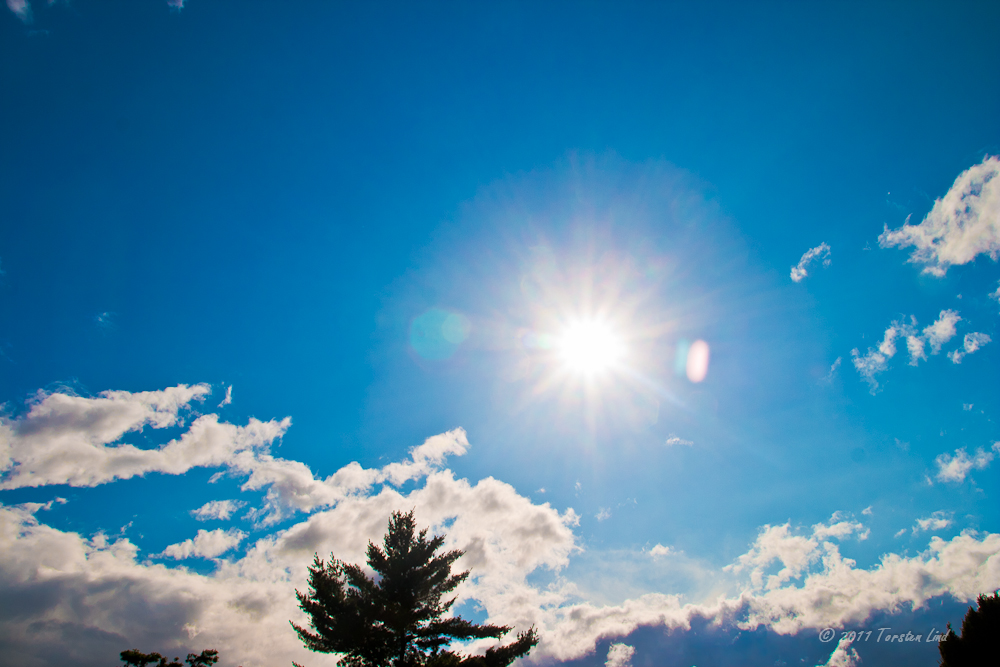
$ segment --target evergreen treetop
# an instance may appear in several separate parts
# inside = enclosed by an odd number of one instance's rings
[[[488,650],[485,656],[460,656],[443,648],[454,639],[500,638],[512,629],[506,626],[477,625],[459,617],[442,618],[452,607],[456,598],[444,598],[469,576],[468,571],[452,575],[451,566],[464,553],[458,549],[436,555],[444,540],[444,536],[427,537],[427,529],[416,532],[414,516],[410,513],[393,512],[381,549],[369,541],[366,561],[377,576],[369,579],[360,566],[343,562],[333,557],[326,563],[317,555],[309,569],[309,594],[296,592],[300,606],[310,617],[311,631],[291,623],[309,650],[341,654],[341,663],[347,667],[449,667],[457,665],[472,667],[503,667],[529,652],[539,640],[534,628],[519,634],[515,642]]]

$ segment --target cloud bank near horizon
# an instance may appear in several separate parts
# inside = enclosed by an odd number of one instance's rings
[[[579,658],[594,651],[601,640],[625,636],[643,625],[685,631],[696,618],[747,629],[766,627],[781,635],[861,622],[875,612],[921,607],[940,595],[965,601],[1000,585],[1000,535],[964,532],[948,540],[933,535],[924,551],[911,557],[887,553],[876,566],[865,569],[839,553],[843,540],[864,540],[870,532],[858,519],[840,513],[806,531],[789,524],[763,526],[749,550],[717,574],[720,582],[737,582],[734,592],[715,599],[690,601],[672,593],[652,592],[610,606],[581,599],[578,587],[561,573],[582,547],[574,530],[580,519],[571,507],[561,512],[547,504],[536,504],[499,479],[461,480],[444,467],[448,456],[465,454],[469,446],[465,431],[457,429],[432,437],[412,450],[407,460],[369,470],[354,462],[321,480],[299,462],[274,458],[257,446],[219,448],[227,455],[212,459],[223,473],[247,475],[246,490],[269,488],[260,507],[253,508],[261,536],[248,541],[246,532],[231,527],[205,531],[147,557],[126,537],[84,536],[50,527],[39,518],[52,503],[0,506],[0,534],[5,548],[0,555],[0,593],[37,601],[3,625],[0,640],[8,654],[26,659],[46,650],[84,665],[102,663],[92,656],[113,655],[125,645],[168,646],[182,651],[195,645],[219,648],[225,663],[252,665],[284,660],[333,665],[332,657],[308,654],[288,628],[287,620],[303,621],[292,591],[305,588],[306,568],[315,552],[362,563],[368,541],[379,541],[391,511],[413,508],[420,523],[447,535],[446,547],[463,549],[461,565],[473,573],[457,592],[460,602],[472,601],[486,612],[491,622],[541,630],[542,641],[530,659],[540,663]],[[112,435],[179,422],[181,412],[207,385],[181,386],[156,393],[107,392],[93,399],[51,394],[39,398],[24,417],[4,422],[7,437],[22,438],[51,434],[54,443],[72,453],[86,444],[100,454],[76,459],[82,470],[61,474],[50,466],[35,466],[27,477],[37,485],[122,478],[109,472],[108,461],[114,460]],[[276,512],[305,512],[308,516],[288,527],[268,533],[265,518]],[[166,563],[189,558],[215,559],[215,569],[205,575]],[[221,521],[239,500],[190,509]],[[194,458],[177,457],[178,465],[159,472],[182,474]],[[556,578],[551,586],[534,584],[533,575],[548,571]],[[227,434],[239,429],[210,415]],[[398,487],[413,480],[418,483],[406,494]],[[468,645],[468,651],[484,650],[485,642]],[[145,470],[152,468],[117,466],[111,470]],[[944,524],[930,521],[926,529],[932,532]],[[102,419],[80,419],[97,413]]]

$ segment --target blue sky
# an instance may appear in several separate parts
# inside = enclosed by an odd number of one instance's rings
[[[927,634],[959,621],[971,599],[1000,587],[998,320],[1000,316],[1000,85],[995,70],[1000,9],[992,4],[637,3],[395,3],[55,2],[8,0],[0,25],[0,514],[1,647],[26,665],[111,664],[125,647],[176,654],[216,647],[224,665],[333,664],[333,657],[305,652],[288,624],[314,552],[359,561],[393,510],[414,508],[419,522],[446,533],[474,575],[461,592],[460,613],[542,633],[529,661],[541,665],[810,665],[937,664],[934,642],[889,642],[874,635]],[[848,643],[849,630],[875,633]]]

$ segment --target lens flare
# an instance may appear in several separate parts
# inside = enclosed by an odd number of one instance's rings
[[[613,329],[604,322],[591,320],[571,323],[558,339],[556,349],[562,362],[571,370],[582,375],[594,375],[611,369],[624,358],[625,348],[622,341]]]

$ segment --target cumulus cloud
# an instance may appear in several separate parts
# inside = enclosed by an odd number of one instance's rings
[[[671,548],[658,543],[650,549],[649,553],[653,558],[669,555],[674,553],[674,551],[670,549]]]
[[[946,529],[952,525],[951,512],[943,511],[935,511],[931,516],[917,519],[912,530],[913,534],[915,535],[921,532],[934,531]]]
[[[623,643],[615,643],[610,645],[605,665],[605,667],[631,667],[631,660],[635,652],[634,647]]]
[[[581,550],[574,532],[579,515],[534,502],[503,482],[489,477],[473,483],[440,468],[448,455],[460,455],[469,447],[464,430],[457,429],[431,438],[412,450],[407,460],[370,471],[353,462],[322,481],[300,462],[281,460],[253,447],[240,450],[223,464],[231,473],[248,475],[248,489],[268,486],[278,505],[310,508],[311,516],[256,540],[238,558],[217,558],[246,540],[239,530],[198,531],[196,537],[164,549],[164,558],[216,558],[214,569],[207,574],[139,557],[139,549],[126,538],[87,537],[46,526],[36,518],[42,503],[0,509],[0,598],[33,601],[0,624],[0,647],[26,664],[42,660],[96,667],[127,645],[152,646],[179,654],[208,645],[219,650],[226,666],[300,662],[333,667],[334,656],[309,654],[288,629],[287,621],[304,622],[293,593],[306,587],[307,568],[316,552],[363,564],[368,541],[380,541],[391,511],[414,509],[418,523],[446,536],[445,548],[465,551],[456,565],[473,573],[456,591],[460,603],[470,601],[483,610],[489,621],[523,630],[534,625],[543,637],[531,659],[541,662],[576,659],[594,651],[600,641],[625,636],[642,625],[687,630],[696,617],[749,629],[763,625],[782,634],[862,622],[874,612],[921,606],[935,596],[950,595],[963,602],[1000,585],[1000,535],[965,532],[947,542],[933,536],[926,552],[907,558],[890,553],[869,570],[840,555],[838,541],[868,537],[863,524],[839,514],[804,531],[787,524],[763,527],[748,552],[719,574],[720,581],[739,577],[746,585],[740,595],[686,604],[679,595],[648,593],[610,606],[581,600],[578,588],[563,574],[573,555]],[[128,425],[177,419],[168,409],[163,415],[107,419],[106,433],[128,432]],[[492,640],[470,642],[463,650],[481,653]],[[396,486],[413,479],[419,480],[405,495]],[[211,503],[200,508],[206,514],[222,511]],[[4,423],[12,434],[21,422]],[[651,554],[670,550],[657,544]]]
[[[822,265],[827,268],[831,263],[830,255],[831,251],[830,246],[824,242],[818,246],[810,249],[802,255],[797,265],[791,268],[790,278],[797,283],[802,281],[808,275],[806,267],[816,259],[822,258]]]
[[[264,448],[283,435],[290,425],[290,419],[264,422],[252,419],[243,427],[220,422],[215,414],[197,416],[182,435],[159,448],[145,449],[119,442],[127,433],[139,432],[145,428],[160,429],[181,424],[180,411],[210,392],[208,385],[180,385],[160,391],[143,392],[107,391],[92,399],[63,393],[39,393],[26,415],[13,420],[0,417],[0,490],[56,484],[87,487],[155,472],[180,475],[194,467],[227,465],[237,453]]]
[[[578,548],[572,528],[579,519],[570,509],[561,514],[547,504],[536,505],[503,482],[488,478],[474,484],[454,478],[450,471],[437,471],[405,496],[385,486],[376,494],[358,494],[252,544],[240,559],[220,561],[209,575],[138,560],[138,549],[126,539],[110,540],[100,535],[89,539],[40,524],[27,509],[0,506],[0,594],[15,592],[34,603],[0,629],[0,642],[28,656],[44,647],[81,666],[105,664],[93,656],[113,655],[126,644],[154,645],[182,653],[196,646],[216,646],[228,666],[309,660],[321,667],[335,664],[334,657],[307,653],[287,627],[287,620],[302,621],[292,590],[305,588],[306,569],[314,553],[333,554],[350,562],[363,562],[368,540],[379,541],[392,510],[414,508],[419,523],[447,534],[445,547],[465,550],[457,566],[472,569],[472,575],[457,592],[461,601],[475,600],[492,622],[539,629],[543,640],[531,657],[539,661],[572,660],[593,652],[600,640],[624,636],[643,625],[689,630],[693,618],[706,618],[747,628],[766,626],[781,634],[863,622],[872,612],[920,606],[932,597],[949,594],[964,602],[1000,584],[1000,535],[962,534],[947,542],[934,536],[927,551],[908,559],[889,553],[872,569],[857,568],[852,560],[841,557],[834,541],[863,534],[861,524],[836,516],[801,536],[788,526],[765,526],[750,550],[735,563],[750,575],[748,588],[738,596],[701,604],[683,604],[679,596],[651,593],[610,606],[578,601],[571,584],[546,586],[529,583],[529,575],[540,570],[561,571]],[[781,585],[754,573],[775,565],[788,573],[777,575]],[[472,642],[465,650],[482,652],[488,644]]]
[[[198,531],[195,537],[166,547],[161,555],[165,557],[181,560],[193,557],[206,558],[214,558],[239,545],[246,538],[246,533],[235,529],[226,530],[222,529],[207,531],[202,529]]]
[[[975,352],[985,345],[991,342],[991,337],[984,333],[974,332],[965,335],[962,348],[955,350],[948,354],[949,359],[955,364],[959,364],[965,356]]]
[[[882,247],[914,248],[908,261],[924,265],[923,272],[942,277],[950,266],[969,263],[982,253],[995,261],[1000,255],[1000,177],[1000,157],[987,156],[982,163],[975,165],[961,174],[943,198],[936,200],[931,210],[919,225],[904,224],[901,228],[889,231],[886,226],[878,241]]]
[[[32,14],[30,5],[28,0],[6,0],[6,3],[9,9],[21,20],[26,23],[30,23],[32,19]]]
[[[992,444],[992,451],[986,451],[980,447],[973,456],[969,455],[964,448],[956,449],[953,456],[943,452],[935,459],[938,469],[936,476],[938,482],[948,482],[961,483],[973,469],[985,469],[994,458],[994,452],[1000,453],[1000,442]]]
[[[190,512],[193,517],[200,521],[215,520],[228,520],[240,509],[246,505],[245,501],[233,500],[228,500],[211,501],[200,507]]]
[[[297,511],[310,512],[319,508],[331,506],[351,496],[368,490],[377,483],[387,483],[398,486],[408,481],[425,477],[440,467],[448,455],[463,455],[469,447],[465,429],[458,428],[429,438],[421,445],[411,450],[409,460],[391,463],[380,469],[367,469],[353,461],[325,479],[317,479],[307,465],[300,462],[273,457],[269,454],[255,451],[241,451],[228,463],[233,472],[249,475],[241,490],[268,489],[263,507],[253,510],[252,515],[263,525],[270,525]]]
[[[861,663],[860,658],[856,650],[850,647],[853,640],[845,636],[839,641],[837,646],[827,661],[822,665],[816,667],[858,667]]]
[[[694,444],[693,441],[683,439],[678,436],[671,434],[666,441],[664,445],[671,446],[679,445],[686,446],[691,446]]]

